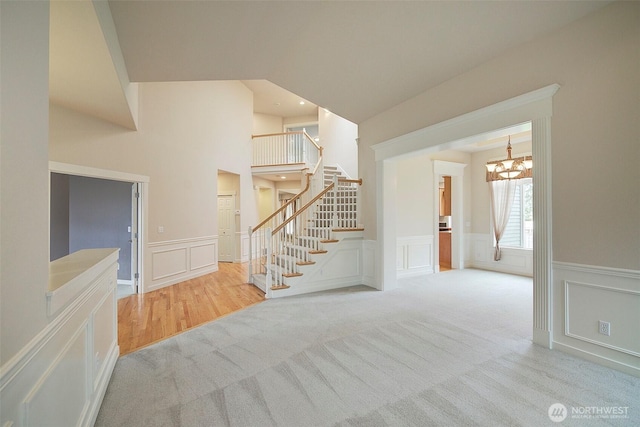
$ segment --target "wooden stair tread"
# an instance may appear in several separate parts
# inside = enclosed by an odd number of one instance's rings
[[[339,242],[339,240],[333,239],[326,239],[324,240],[320,240],[320,243],[335,243]]]
[[[308,265],[312,265],[316,263],[313,261],[298,261],[297,263],[296,261],[296,265],[301,266]]]
[[[325,250],[312,250],[308,252],[310,253],[308,254],[323,254],[328,252]]]
[[[341,232],[358,231],[364,231],[364,228],[335,228],[337,229],[332,229],[333,232]]]
[[[282,276],[286,278],[297,277],[304,275],[301,273],[283,273]]]
[[[290,288],[290,286],[286,285],[282,284],[284,285],[277,285],[271,286],[270,290],[281,290]]]

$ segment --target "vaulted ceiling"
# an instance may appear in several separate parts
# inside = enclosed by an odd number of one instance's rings
[[[249,80],[264,79],[356,123],[360,123],[408,99],[511,49],[557,29],[605,5],[604,1],[414,1],[349,2],[327,1],[137,1],[110,0],[109,6],[127,73],[131,82],[211,80]],[[67,87],[57,90],[64,78],[52,78],[52,93],[61,104],[75,89]],[[51,52],[52,57],[74,47],[59,46]],[[62,38],[53,33],[63,27],[52,22],[52,41]],[[85,72],[94,73],[91,79],[110,78],[98,75],[87,66]],[[61,18],[52,12],[52,21]],[[86,61],[98,61],[92,57],[87,57]]]

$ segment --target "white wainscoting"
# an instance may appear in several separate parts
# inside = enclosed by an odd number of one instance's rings
[[[520,249],[508,248],[502,248],[501,261],[493,261],[494,251],[493,236],[489,234],[469,233],[465,235],[465,241],[466,247],[464,252],[466,254],[465,267],[474,268],[527,276],[533,277],[533,251]]]
[[[332,243],[329,252],[325,254],[312,255],[312,260],[316,261],[316,264],[307,266],[299,266],[299,270],[304,276],[288,278],[286,283],[292,287],[286,289],[274,291],[267,289],[267,298],[275,298],[334,289],[363,284],[363,241],[359,239],[344,239],[337,243]]]
[[[608,268],[567,263],[553,262],[553,301],[554,311],[553,346],[558,349],[635,375],[640,376],[640,271]],[[611,327],[609,336],[598,333],[598,321],[610,322]]]
[[[374,240],[363,240],[362,243],[363,247],[362,252],[362,262],[363,268],[362,279],[362,283],[366,285],[377,289],[375,279],[376,281],[376,252],[377,242]]]
[[[158,242],[148,243],[148,253],[150,257],[150,262],[146,263],[151,271],[144,276],[151,278],[150,283],[145,284],[144,290],[147,292],[174,284],[218,270],[218,236],[207,236],[197,238]]]
[[[77,290],[50,319],[50,323],[26,346],[2,367],[0,373],[0,426],[91,426],[95,421],[119,353],[117,342],[117,250],[113,250],[98,262],[74,277],[72,286]],[[72,268],[74,253],[59,260],[69,259]],[[84,286],[77,287],[80,278]]]
[[[249,262],[249,236],[248,232],[236,232],[236,254],[234,262],[236,263]]]
[[[433,262],[434,256],[433,246],[434,242],[434,235],[426,235],[424,236],[397,237],[397,277],[404,277],[434,273],[434,266]]]

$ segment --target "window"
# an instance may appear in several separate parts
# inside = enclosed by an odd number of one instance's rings
[[[500,242],[501,247],[507,247],[527,249],[533,249],[533,184],[531,178],[517,180],[513,204],[511,210],[507,226]]]

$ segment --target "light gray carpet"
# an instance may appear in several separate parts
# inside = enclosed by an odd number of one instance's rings
[[[331,426],[526,425],[637,425],[640,421],[640,379],[555,351],[546,350],[531,343],[532,282],[528,278],[475,270],[462,270],[402,280],[400,289],[381,293],[362,286],[342,290],[267,301],[123,357],[119,358],[95,426]],[[569,407],[629,406],[627,419],[567,419],[560,424],[552,423],[548,415],[549,406],[557,402]]]

